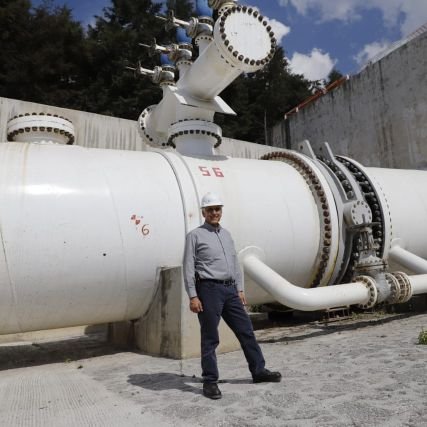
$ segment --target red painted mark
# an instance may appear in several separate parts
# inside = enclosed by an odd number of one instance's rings
[[[217,177],[224,177],[224,175],[222,171],[219,167],[213,167],[212,169]]]
[[[201,166],[199,166],[199,170],[201,171],[203,176],[210,176],[210,172],[208,171],[207,167]]]
[[[217,177],[224,177],[224,175],[220,167],[213,167],[211,168],[214,176]],[[212,175],[208,167],[204,166],[199,166],[199,170],[202,172],[202,176],[212,176]]]
[[[135,223],[136,229],[138,232],[142,232],[141,233],[144,237],[148,235],[150,232],[149,227],[148,229],[149,224],[145,224],[141,225],[141,220],[145,217],[141,216],[138,216],[134,214],[130,217],[131,221]]]

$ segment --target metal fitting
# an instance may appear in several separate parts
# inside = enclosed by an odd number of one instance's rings
[[[369,300],[364,304],[359,304],[358,306],[362,309],[369,309],[375,306],[378,296],[378,292],[376,287],[376,283],[374,279],[368,276],[365,276],[361,275],[363,276],[358,276],[353,279],[353,282],[361,282],[365,285],[369,292]]]

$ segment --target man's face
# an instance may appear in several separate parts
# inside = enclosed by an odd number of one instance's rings
[[[222,206],[210,206],[205,208],[204,208],[202,212],[205,219],[207,223],[211,225],[216,226],[218,225],[221,219],[222,215]]]

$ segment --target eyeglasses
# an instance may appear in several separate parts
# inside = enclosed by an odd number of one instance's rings
[[[211,207],[206,207],[205,210],[210,213],[214,212],[218,212],[222,211],[222,206],[209,206]]]

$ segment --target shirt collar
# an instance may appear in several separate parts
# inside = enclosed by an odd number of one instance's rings
[[[206,228],[207,230],[215,232],[219,232],[221,228],[221,226],[219,223],[217,227],[216,227],[210,224],[205,221],[202,227]]]

